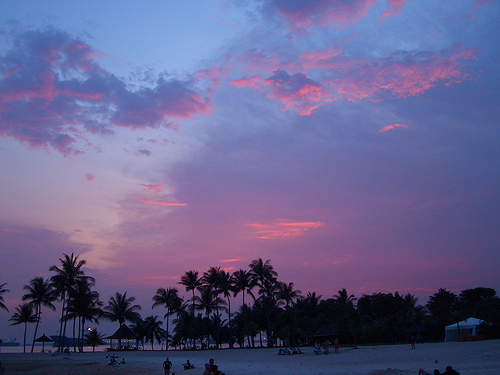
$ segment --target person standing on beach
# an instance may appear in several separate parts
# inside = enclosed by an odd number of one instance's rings
[[[339,342],[338,338],[335,338],[334,343],[335,353],[338,354],[339,354]]]
[[[171,367],[172,369],[172,364],[168,357],[167,357],[165,361],[163,363],[164,373],[165,375],[169,375],[170,373]]]

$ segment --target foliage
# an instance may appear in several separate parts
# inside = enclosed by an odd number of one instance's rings
[[[29,302],[20,305],[10,320],[13,325],[24,324],[26,333],[28,323],[36,323],[34,341],[42,316],[42,307],[54,309],[53,301],[58,300],[61,304],[61,335],[66,329],[66,321],[73,321],[73,331],[78,327],[79,349],[84,345],[83,328],[86,322],[97,322],[100,317],[123,324],[127,321],[134,323],[132,329],[147,343],[166,341],[166,348],[193,348],[201,341],[201,348],[227,343],[231,349],[235,343],[240,347],[263,346],[266,340],[269,347],[276,345],[296,346],[313,342],[314,334],[319,331],[334,332],[342,343],[355,346],[359,343],[395,343],[406,342],[410,336],[417,336],[423,340],[443,340],[446,325],[474,316],[487,322],[480,327],[480,333],[493,338],[500,338],[500,299],[494,289],[482,287],[463,290],[457,295],[443,288],[430,296],[425,306],[420,305],[412,294],[382,293],[364,294],[358,299],[343,288],[330,298],[324,299],[313,291],[304,295],[294,287],[294,282],[281,282],[270,260],[255,259],[248,266],[248,270],[239,269],[232,274],[218,267],[211,267],[202,274],[195,270],[186,271],[179,282],[191,296],[185,303],[175,287],[158,288],[153,298],[153,308],[161,307],[165,308],[166,330],[156,315],[142,320],[139,312],[142,307],[134,303],[136,297],[128,297],[127,292],[114,294],[103,309],[98,293],[94,290],[95,280],[83,272],[84,260],[80,260],[78,255],[63,254],[59,266],[49,267],[55,274],[48,280],[36,276],[24,288],[26,292],[22,299]],[[103,338],[94,330],[86,335],[86,342],[99,345]],[[232,298],[236,296],[242,292],[242,304],[236,312],[232,311]],[[6,309],[2,296],[6,291],[5,284],[0,284],[0,308]],[[244,301],[247,294],[252,298],[251,304]],[[170,335],[170,317],[172,317],[173,329]]]

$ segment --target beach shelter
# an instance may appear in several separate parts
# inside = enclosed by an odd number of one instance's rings
[[[333,331],[326,328],[327,327],[323,327],[307,337],[308,339],[313,341],[314,342],[321,342],[329,340],[329,341],[333,341],[334,338],[339,336],[338,334]]]
[[[44,334],[43,335],[36,339],[35,338],[35,342],[42,342],[42,353],[44,350],[44,346],[46,342],[53,342],[53,340],[48,337]]]
[[[136,335],[132,331],[126,324],[122,324],[118,330],[111,336],[110,336],[105,339],[110,339],[110,347],[112,344],[112,340],[118,340],[118,349],[121,350],[121,341],[124,340],[136,340],[136,347],[138,346],[138,342],[141,338]]]
[[[450,325],[445,327],[445,341],[448,342],[453,341],[457,341],[457,337],[469,336],[473,336],[477,335],[477,330],[480,324],[481,324],[485,321],[475,318],[471,317],[467,319]]]

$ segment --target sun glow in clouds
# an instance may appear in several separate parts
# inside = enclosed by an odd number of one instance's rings
[[[254,229],[259,239],[278,239],[301,236],[305,235],[307,231],[323,226],[324,222],[292,222],[281,219],[277,219],[272,223],[252,223],[248,225]]]

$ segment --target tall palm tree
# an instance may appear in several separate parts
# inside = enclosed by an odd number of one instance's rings
[[[219,291],[227,301],[228,309],[228,316],[229,338],[229,348],[233,348],[232,326],[231,323],[231,293],[234,293],[235,287],[233,281],[232,275],[222,270],[220,274],[219,281]]]
[[[344,288],[340,290],[339,289],[338,294],[333,296],[337,313],[337,319],[341,325],[341,329],[345,329],[347,335],[349,330],[349,326],[352,325],[353,331],[354,346],[357,347],[356,330],[356,312],[355,303],[356,299],[354,295],[349,295],[346,289]]]
[[[258,298],[263,302],[264,312],[266,316],[267,326],[268,346],[273,347],[272,326],[272,319],[271,315],[273,310],[276,306],[276,296],[278,289],[278,285],[277,278],[278,274],[274,269],[269,260],[264,261],[260,258],[252,261],[249,265],[250,269],[249,273],[252,286],[257,286],[259,289],[258,293],[260,297]]]
[[[217,295],[211,285],[205,284],[199,288],[200,296],[195,297],[197,309],[205,312],[205,314],[207,321],[210,317],[210,315],[213,311],[217,315],[219,309],[225,306],[225,301],[219,297]],[[218,345],[219,339],[218,335],[215,338]],[[210,334],[206,331],[207,336]]]
[[[0,284],[0,308],[6,310],[7,312],[9,311],[8,309],[4,303],[4,299],[2,295],[10,291],[5,288],[5,285],[7,285],[7,283],[2,283],[4,284]]]
[[[159,344],[160,343],[166,332],[161,328],[162,322],[158,320],[158,316],[148,316],[144,321],[144,326],[145,332],[146,342],[151,342],[151,350],[155,350],[154,349],[153,345],[155,338]]]
[[[169,317],[180,310],[183,302],[183,300],[178,294],[178,290],[175,288],[169,288],[165,289],[160,287],[153,298],[154,304],[153,302],[152,308],[155,308],[157,306],[163,306],[168,310],[164,316],[166,319],[166,328],[165,332],[166,344],[166,350],[168,350],[169,342]]]
[[[56,273],[51,278],[52,286],[58,298],[62,302],[59,336],[59,345],[58,350],[61,351],[65,341],[62,339],[65,335],[67,319],[64,319],[67,307],[67,299],[70,289],[74,287],[78,279],[85,278],[82,268],[87,262],[84,260],[79,260],[79,255],[75,256],[73,252],[71,255],[63,254],[63,258],[59,258],[60,263],[60,267],[53,265],[48,269]],[[92,282],[96,282],[93,278],[86,276]],[[64,328],[63,325],[63,320],[64,322]]]
[[[15,311],[14,315],[8,320],[14,322],[10,325],[15,325],[24,324],[23,347],[23,353],[26,353],[26,345],[27,323],[33,323],[37,322],[37,317],[35,313],[31,304],[27,303],[24,303],[19,305],[20,306],[15,308],[16,312]]]
[[[42,306],[48,307],[50,310],[55,310],[55,307],[52,303],[55,299],[54,293],[50,282],[42,277],[36,277],[30,281],[29,284],[24,286],[24,289],[28,292],[22,296],[22,301],[28,301],[35,308],[35,312],[37,317],[36,325],[32,344],[31,353],[34,349],[35,340],[39,324],[41,320]]]
[[[245,294],[250,291],[251,287],[250,282],[250,276],[248,271],[241,269],[238,270],[234,272],[232,277],[234,288],[234,297],[236,297],[239,292],[242,292],[242,304],[245,305]]]
[[[102,310],[101,308],[103,304],[99,299],[99,293],[90,289],[95,284],[87,279],[83,278],[77,280],[74,287],[70,289],[68,301],[66,319],[74,319],[74,328],[77,319],[78,321],[78,342],[79,350],[83,352],[84,333],[85,322],[94,322],[98,323],[98,319],[102,314]]]
[[[187,292],[192,291],[192,316],[194,316],[195,304],[195,290],[197,290],[202,284],[201,280],[200,280],[198,271],[195,271],[191,270],[193,271],[188,271],[182,276],[181,277],[181,281],[178,283],[184,286],[185,286]]]

